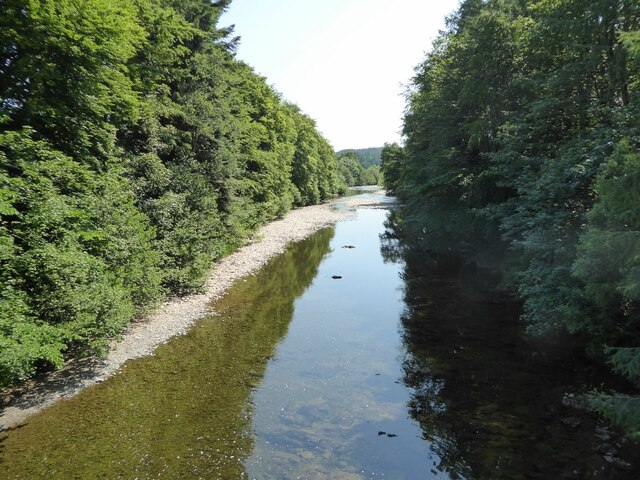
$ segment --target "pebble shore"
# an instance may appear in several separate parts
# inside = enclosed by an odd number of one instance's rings
[[[63,368],[40,379],[31,381],[20,388],[4,392],[0,412],[0,432],[22,425],[28,417],[61,399],[71,397],[83,389],[102,381],[119,370],[126,361],[152,354],[157,347],[176,335],[184,334],[193,323],[210,312],[210,303],[222,296],[235,281],[258,270],[272,257],[283,252],[289,244],[302,240],[318,230],[354,216],[356,208],[375,207],[384,197],[384,192],[380,190],[372,196],[341,199],[328,204],[311,206],[293,210],[283,217],[262,227],[247,244],[215,264],[202,293],[168,300],[161,305],[151,314],[134,322],[128,327],[119,341],[115,342],[105,358],[91,358],[72,361]],[[338,201],[341,208],[335,208]]]

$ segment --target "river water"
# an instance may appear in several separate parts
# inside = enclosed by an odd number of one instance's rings
[[[437,266],[398,247],[389,230],[389,200],[378,195],[379,208],[357,210],[356,218],[320,232],[291,247],[256,274],[237,282],[225,297],[213,305],[217,313],[201,320],[188,333],[160,346],[154,356],[128,362],[117,375],[30,418],[26,425],[0,435],[0,478],[95,478],[348,479],[603,478],[638,479],[636,445],[604,427],[595,416],[563,406],[562,396],[602,386],[606,378],[595,366],[563,349],[526,342],[516,319],[520,308],[512,299],[495,297],[476,274],[452,265]],[[603,455],[615,456],[616,466]]]

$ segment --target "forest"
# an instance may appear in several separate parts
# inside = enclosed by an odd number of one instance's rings
[[[218,22],[229,1],[177,0],[0,0],[0,297],[0,387],[60,366],[69,358],[102,352],[130,320],[148,311],[165,297],[199,291],[213,262],[239,246],[257,227],[295,207],[318,203],[335,195],[348,181],[340,177],[333,148],[317,130],[313,120],[284,99],[247,65],[233,57],[239,39]]]
[[[376,185],[380,183],[381,179],[380,170],[378,165],[374,165],[364,166],[360,158],[358,158],[356,153],[352,151],[342,153],[338,152],[337,157],[337,167],[339,182],[338,186],[340,193],[345,193],[348,187],[363,185]]]
[[[371,166],[379,166],[381,161],[381,153],[384,147],[373,147],[375,148],[352,149],[341,150],[337,152],[337,156],[348,153],[353,153],[364,168],[367,168]]]
[[[341,150],[336,153],[337,159],[338,178],[340,179],[339,189],[341,193],[345,192],[347,187],[362,185],[377,185],[381,183],[380,162],[380,155],[383,147],[378,148],[356,149]]]
[[[386,145],[381,157],[385,185],[404,201],[401,222],[403,234],[416,240],[422,250],[437,257],[456,255],[477,266],[501,272],[503,289],[516,293],[523,303],[523,318],[529,334],[544,338],[568,334],[592,355],[629,380],[627,390],[617,392],[593,390],[587,397],[591,406],[635,435],[640,435],[640,209],[640,31],[640,4],[634,0],[464,0],[415,72],[408,94],[404,124],[405,146]]]

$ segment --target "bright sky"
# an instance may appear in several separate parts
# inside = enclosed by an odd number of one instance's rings
[[[255,68],[287,100],[294,102],[307,114],[316,120],[319,129],[336,149],[377,147],[400,139],[401,119],[405,104],[403,94],[416,66],[424,58],[439,30],[444,28],[444,19],[458,7],[458,0],[234,0],[222,18],[220,26],[235,25],[235,34],[242,36],[237,57]]]

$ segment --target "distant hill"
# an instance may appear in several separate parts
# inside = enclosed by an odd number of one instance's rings
[[[354,149],[347,149],[337,152],[337,156],[349,152],[353,152],[363,167],[366,168],[372,165],[376,165],[379,166],[381,161],[381,153],[384,147],[375,147],[377,148]]]

